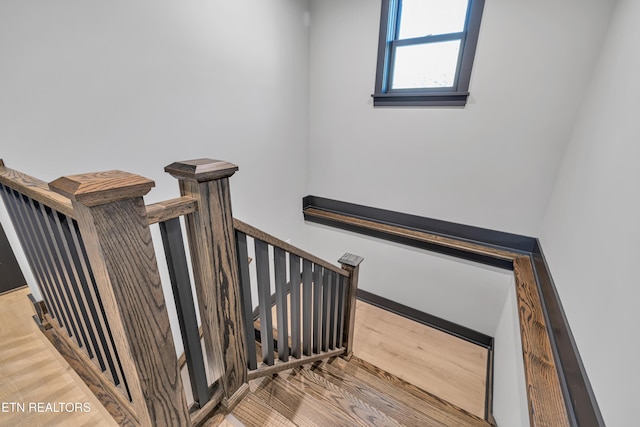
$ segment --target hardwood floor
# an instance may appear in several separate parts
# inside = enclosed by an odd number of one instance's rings
[[[394,375],[479,417],[484,417],[485,407],[486,375],[488,351],[484,348],[429,327],[417,323],[361,301],[356,304],[354,355]]]
[[[354,354],[369,367],[356,369],[338,360],[331,365],[321,363],[311,370],[318,375],[326,375],[323,382],[336,392],[348,392],[348,383],[338,383],[339,371],[350,372],[364,380],[369,380],[376,367],[393,374],[395,383],[403,380],[461,408],[478,417],[483,417],[487,350],[362,302],[358,301],[357,306]],[[116,424],[108,413],[42,334],[31,318],[33,310],[27,297],[29,289],[20,289],[0,297],[0,425],[31,426],[82,425],[111,426]],[[256,395],[251,396],[238,407],[229,418],[222,418],[223,425],[237,426],[251,419],[269,420],[269,425],[292,425],[291,420],[280,413],[275,413],[267,403],[256,399],[265,392],[254,388]],[[283,374],[278,377],[296,379],[294,383],[298,385],[317,382],[308,370],[299,369],[293,373]],[[52,412],[61,410],[59,402],[86,403],[90,411]],[[323,393],[316,384],[310,386],[320,399]],[[33,404],[41,403],[40,409],[49,412],[35,412]],[[291,389],[292,385],[280,384],[292,393],[301,393]],[[360,400],[369,406],[372,402],[361,396]],[[299,415],[294,411],[290,416],[296,421]],[[394,412],[385,411],[391,416],[398,417]],[[386,417],[378,414],[381,421]],[[46,408],[47,402],[54,406]]]
[[[34,312],[27,297],[29,289],[22,289],[0,296],[0,426],[55,426],[59,425],[88,426],[113,426],[118,425],[77,375],[38,329],[31,316]],[[60,403],[71,403],[74,405],[65,405]]]

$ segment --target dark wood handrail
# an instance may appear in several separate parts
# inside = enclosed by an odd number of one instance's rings
[[[328,211],[309,206],[303,209],[305,219],[322,223],[382,238],[397,236],[401,236],[409,241],[424,242],[461,251],[504,260],[512,263],[515,278],[526,381],[531,426],[576,426],[573,417],[569,415],[568,408],[576,409],[563,390],[561,375],[552,343],[555,339],[545,319],[545,306],[540,299],[539,284],[536,278],[533,255],[460,239],[442,236],[401,226],[396,224],[392,225],[350,214]]]
[[[291,253],[337,273],[345,277],[349,277],[349,272],[326,261],[273,236],[234,217],[233,224],[235,229],[249,236],[262,241]]]

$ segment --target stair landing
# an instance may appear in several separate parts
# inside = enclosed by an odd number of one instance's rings
[[[490,426],[487,422],[392,375],[354,356],[349,362],[338,358],[283,372],[276,375],[255,380],[250,383],[251,392],[233,411],[226,421],[249,427],[276,426],[414,426]]]

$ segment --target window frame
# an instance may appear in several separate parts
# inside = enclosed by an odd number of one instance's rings
[[[464,31],[457,33],[451,33],[397,40],[401,4],[401,0],[382,0],[376,76],[375,91],[372,96],[374,106],[465,106],[469,93],[469,85],[484,5],[484,0],[469,0]],[[443,41],[460,39],[461,47],[453,86],[444,88],[427,88],[391,89],[390,85],[393,75],[394,52],[398,46],[416,45]]]

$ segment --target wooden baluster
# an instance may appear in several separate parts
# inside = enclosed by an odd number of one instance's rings
[[[359,256],[347,253],[340,258],[339,262],[344,270],[350,273],[346,283],[346,297],[344,303],[344,328],[343,345],[345,348],[345,353],[343,357],[348,360],[353,355],[353,345],[355,318],[356,300],[358,283],[359,265],[365,259]]]
[[[142,197],[154,186],[154,182],[139,176],[118,171],[62,177],[48,185],[52,190],[70,198],[86,247],[87,253],[126,377],[138,421],[142,426],[171,425],[190,425],[190,421],[171,332],[144,203]]]
[[[229,178],[239,168],[231,163],[209,159],[200,159],[173,163],[164,170],[178,179],[181,195],[191,197],[198,202],[198,210],[185,216],[196,290],[198,297],[203,334],[210,369],[219,379],[224,391],[222,405],[227,409],[232,409],[248,391],[247,374],[247,361],[242,306],[233,222],[229,186]]]

